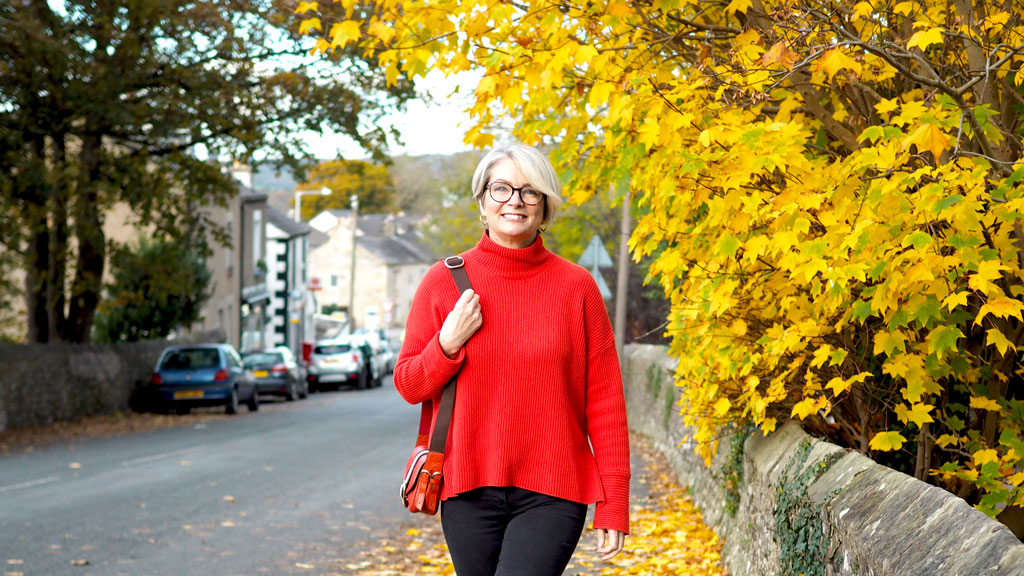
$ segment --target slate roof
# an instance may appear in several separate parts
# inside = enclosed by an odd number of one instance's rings
[[[391,236],[384,235],[380,236],[373,236],[365,235],[357,237],[357,243],[369,251],[385,264],[394,265],[429,263],[435,260],[429,249],[424,245],[418,235],[414,233]]]
[[[267,221],[283,231],[290,238],[298,236],[310,234],[313,230],[311,227],[304,223],[294,221],[272,206],[268,204],[266,208],[267,217]]]

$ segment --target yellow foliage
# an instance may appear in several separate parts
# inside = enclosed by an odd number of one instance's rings
[[[872,451],[898,449],[924,425],[939,426],[952,416],[938,400],[966,387],[987,392],[971,397],[971,410],[998,410],[1024,334],[1024,272],[1018,258],[1024,203],[1019,114],[1014,111],[1024,55],[1024,25],[994,7],[983,16],[937,0],[855,4],[822,12],[817,2],[735,0],[723,4],[671,1],[645,3],[599,0],[584,5],[548,0],[488,4],[467,0],[374,0],[359,28],[344,38],[378,57],[388,78],[475,69],[482,72],[466,142],[489,147],[507,118],[520,141],[548,145],[572,202],[582,202],[613,185],[631,189],[636,219],[629,246],[635,258],[647,257],[652,285],[661,287],[673,305],[667,329],[683,396],[683,423],[693,427],[701,456],[711,457],[720,428],[747,418],[769,431],[782,418],[817,419],[820,411],[869,439]],[[979,434],[969,451],[995,449],[1011,470],[1024,461],[961,414]],[[335,5],[309,9],[331,23],[356,19]],[[960,466],[949,481],[977,482],[958,455],[934,453]],[[1020,430],[1020,415],[1001,413],[1000,429]],[[319,31],[320,19],[303,21],[303,32]],[[900,417],[907,429],[882,431]],[[1024,497],[1024,488],[1014,488],[1005,501]],[[843,396],[863,392],[859,402],[842,402]],[[857,405],[868,415],[863,429]]]

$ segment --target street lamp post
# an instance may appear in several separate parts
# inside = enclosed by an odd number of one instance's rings
[[[331,194],[331,190],[325,186],[318,190],[295,190],[295,207],[293,220],[296,222],[300,222],[301,218],[301,196],[306,195],[318,195],[327,196]]]
[[[351,246],[350,290],[349,297],[348,317],[349,331],[351,333],[355,326],[354,302],[356,261],[356,237],[358,226],[358,213],[359,203],[357,194],[352,194],[351,199],[352,229]]]

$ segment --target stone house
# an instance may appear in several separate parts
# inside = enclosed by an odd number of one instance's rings
[[[329,305],[348,310],[351,298],[354,310],[354,328],[398,329],[404,325],[416,289],[423,276],[436,259],[417,232],[422,217],[399,214],[358,214],[356,227],[351,210],[327,210],[314,217],[308,224],[325,235],[311,247],[310,262],[311,274],[320,283],[319,302],[321,306]],[[353,238],[356,256],[353,260]]]

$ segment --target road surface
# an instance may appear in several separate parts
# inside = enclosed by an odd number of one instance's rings
[[[296,402],[264,404],[260,412],[216,419],[184,428],[170,428],[120,437],[90,439],[0,458],[0,560],[5,575],[44,576],[165,576],[218,576],[307,573],[326,558],[356,558],[360,550],[409,518],[397,498],[401,472],[414,441],[419,410],[401,400],[388,378],[382,388],[321,393]]]

